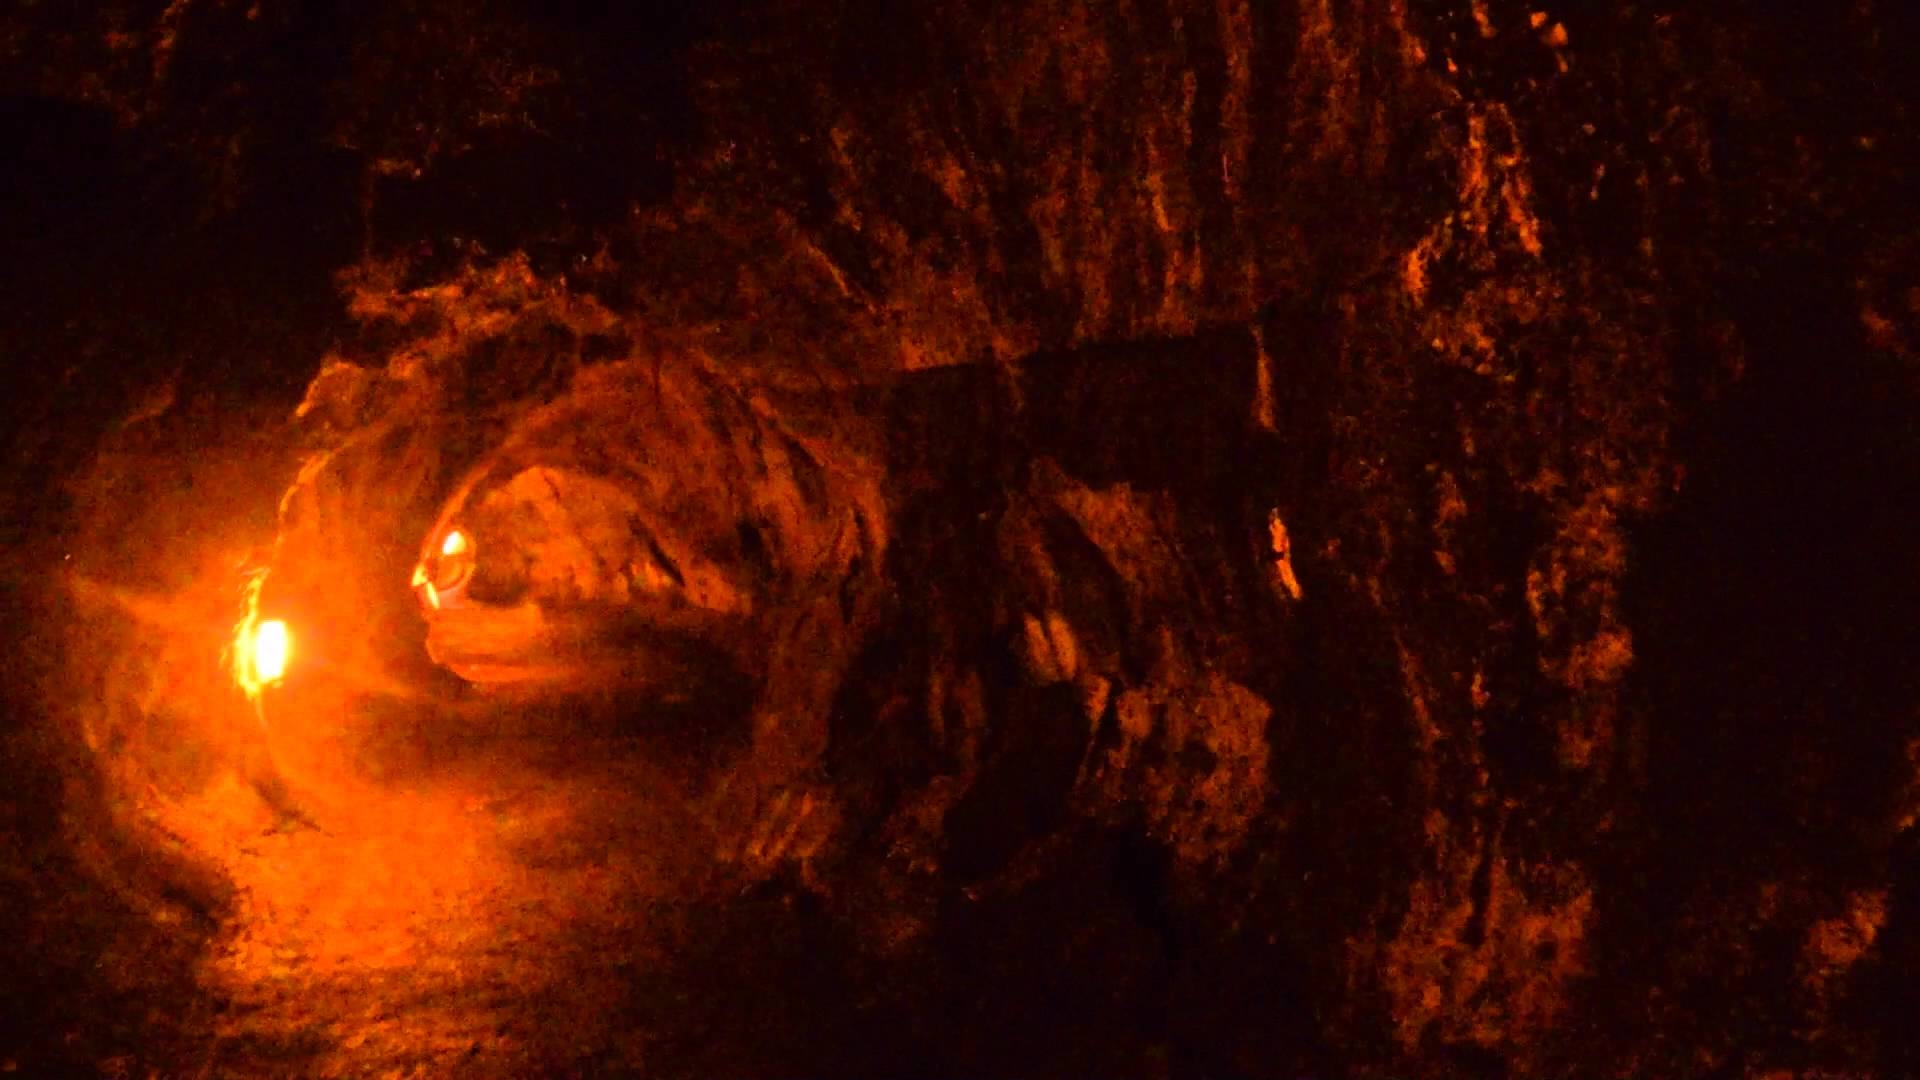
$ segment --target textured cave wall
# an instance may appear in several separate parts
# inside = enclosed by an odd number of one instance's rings
[[[831,764],[778,807],[834,805],[852,818],[835,833],[787,828],[818,889],[854,896],[861,880],[926,916],[900,938],[970,941],[932,892],[981,885],[1007,929],[1051,880],[1087,870],[1062,850],[1112,846],[1122,890],[1171,943],[1174,1016],[1229,1069],[1288,1060],[1529,1072],[1600,1060],[1621,1071],[1876,1064],[1897,1073],[1917,1051],[1893,1011],[1915,958],[1913,681],[1899,625],[1918,588],[1910,548],[1917,327],[1909,83],[1896,70],[1913,16],[1868,3],[1818,13],[1632,6],[1605,13],[1391,1],[1251,4],[752,6],[689,55],[672,106],[643,107],[535,15],[402,6],[378,17],[292,114],[256,115],[246,96],[304,19],[295,5],[128,5],[73,33],[42,12],[8,27],[16,56],[50,40],[100,57],[41,63],[43,89],[174,131],[214,192],[256,190],[284,125],[324,131],[353,196],[346,232],[368,244],[353,308],[361,335],[334,377],[379,387],[315,438],[334,454],[292,501],[280,564],[300,566],[303,543],[355,553],[370,591],[402,579],[437,492],[517,414],[592,360],[693,352],[826,445],[930,475],[919,490],[890,473],[885,537],[868,537],[872,617],[831,616],[832,663],[796,663],[782,721],[804,733],[788,752]],[[1167,410],[1269,437],[1225,495],[1171,497],[1125,471],[1097,476],[1047,454],[939,458],[1020,422],[1023,361],[1044,353],[1150,340],[1195,364],[1246,365],[1246,402],[1170,401]],[[898,397],[886,453],[808,401],[967,364],[984,388],[931,404]],[[616,145],[640,193],[580,192],[577,159]],[[354,592],[285,572],[277,585],[364,611]],[[649,140],[693,116],[662,175]],[[511,161],[533,162],[531,187],[495,186]],[[467,88],[416,95],[442,69]],[[1212,333],[1244,333],[1235,349],[1195,348]],[[1041,940],[1039,965],[1077,954]],[[629,109],[638,135],[604,135]]]
[[[1791,842],[1822,850],[1844,835],[1856,867],[1885,866],[1897,850],[1911,707],[1897,657],[1866,660],[1892,602],[1795,578],[1816,565],[1902,566],[1890,529],[1914,466],[1898,435],[1914,384],[1845,283],[1876,279],[1885,237],[1908,218],[1893,194],[1910,153],[1875,14],[1726,19],[1636,9],[1585,21],[1497,5],[1423,9],[1315,6],[1280,13],[1117,5],[1093,17],[1076,8],[845,17],[840,46],[778,49],[708,90],[738,117],[710,168],[773,212],[746,248],[784,241],[789,263],[761,257],[739,303],[757,318],[785,313],[771,280],[811,282],[885,362],[905,368],[1249,322],[1271,359],[1276,427],[1288,448],[1275,489],[1308,596],[1285,643],[1316,651],[1308,682],[1277,703],[1265,737],[1312,763],[1295,785],[1273,782],[1269,820],[1289,822],[1317,884],[1272,884],[1265,912],[1325,968],[1315,989],[1333,1040],[1424,1056],[1451,1045],[1534,1069],[1584,1051],[1581,1021],[1651,1013],[1671,1040],[1646,1060],[1698,1066],[1739,1054],[1847,1060],[1862,1044],[1832,1026],[1847,981],[1887,978],[1869,944],[1885,918],[1885,887],[1787,859],[1778,875],[1753,869]],[[769,129],[751,119],[764,86],[813,106],[810,121]],[[1847,673],[1788,678],[1798,710],[1748,683],[1838,662]],[[870,32],[914,43],[894,63],[865,47]],[[1756,640],[1776,634],[1818,642],[1789,657]],[[1757,988],[1774,978],[1801,986],[1782,1007]],[[1884,491],[1849,481],[1851,468],[1884,468]],[[1894,570],[1880,585],[1910,594],[1911,572]],[[1173,789],[1205,787],[1195,772],[1159,781]],[[1744,1003],[1714,1016],[1714,994]]]
[[[1905,211],[1890,202],[1907,146],[1871,12],[1814,23],[1631,10],[1588,20],[1497,5],[1250,10],[1116,5],[1098,14],[1035,5],[1009,17],[955,7],[924,16],[848,13],[837,42],[772,49],[706,85],[722,131],[696,198],[720,240],[739,226],[719,206],[755,207],[734,313],[813,341],[824,309],[884,368],[1018,358],[1036,349],[1251,324],[1270,360],[1275,428],[1286,445],[1272,493],[1290,532],[1307,601],[1272,640],[1313,655],[1265,723],[1268,754],[1287,746],[1303,776],[1271,779],[1265,818],[1295,835],[1307,883],[1269,881],[1258,908],[1299,945],[1332,1041],[1424,1057],[1450,1045],[1533,1069],[1584,1052],[1582,1020],[1653,1012],[1675,1043],[1646,1060],[1697,1065],[1740,1053],[1850,1057],[1860,1048],[1826,1026],[1850,961],[1870,981],[1882,893],[1821,874],[1785,886],[1718,839],[1760,833],[1747,816],[1871,818],[1859,865],[1883,865],[1897,839],[1897,765],[1911,736],[1897,660],[1832,678],[1879,689],[1827,698],[1846,734],[1789,734],[1812,717],[1747,725],[1746,711],[1779,712],[1763,691],[1697,689],[1689,666],[1731,649],[1703,679],[1735,687],[1789,661],[1717,637],[1775,584],[1744,555],[1679,554],[1691,542],[1770,550],[1787,565],[1847,562],[1856,542],[1899,563],[1860,496],[1816,498],[1819,467],[1747,453],[1742,441],[1768,429],[1897,428],[1913,379],[1867,340],[1845,282],[1861,279]],[[1771,634],[1820,611],[1867,636],[1886,608],[1804,587],[1797,600],[1747,610]],[[1894,492],[1911,490],[1912,455],[1892,444],[1838,446],[1819,434],[1801,460],[1878,461]],[[1787,1008],[1762,1003],[1764,977],[1709,977],[1760,963],[1808,988]],[[1751,1003],[1724,1015],[1659,1003],[1689,984]],[[773,100],[809,102],[808,119],[772,128],[753,119]],[[1265,702],[1200,721],[1222,742]],[[1723,928],[1689,955],[1652,944],[1694,940],[1702,918]],[[1208,782],[1199,772],[1158,778],[1165,799]],[[1723,593],[1696,608],[1687,590],[1717,576]],[[1858,542],[1821,531],[1864,513]],[[1634,673],[1657,627],[1660,670]],[[1751,753],[1791,796],[1746,775]],[[1700,558],[1713,575],[1699,580],[1665,562]],[[868,34],[912,42],[889,61]],[[1669,513],[1704,531],[1676,538]],[[1766,899],[1793,892],[1796,916]],[[1645,950],[1610,951],[1643,932]],[[1837,42],[1814,54],[1796,36]],[[1166,621],[1206,620],[1190,605]]]

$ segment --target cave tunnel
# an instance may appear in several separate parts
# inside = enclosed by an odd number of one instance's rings
[[[117,1077],[1894,1077],[1920,1074],[1920,635],[1920,208],[1913,14],[1892,5],[1385,3],[651,4],[124,0],[0,14],[0,1039],[0,1075]]]

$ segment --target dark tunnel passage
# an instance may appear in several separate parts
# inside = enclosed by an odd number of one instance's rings
[[[873,5],[201,2],[124,2],[0,15],[0,1072],[29,1076],[1138,1076],[1143,1077],[1904,1076],[1920,1066],[1907,1012],[1920,962],[1920,723],[1911,612],[1920,601],[1920,298],[1908,14],[1866,4],[1788,15],[1745,4],[1557,12],[1514,3]]]

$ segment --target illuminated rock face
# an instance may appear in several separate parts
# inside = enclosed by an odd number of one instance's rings
[[[1190,1055],[1163,1071],[1473,1076],[1832,1069],[1914,1073],[1920,1052],[1903,1012],[1917,960],[1915,679],[1903,614],[1920,605],[1907,509],[1920,494],[1911,424],[1920,341],[1911,88],[1896,59],[1915,17],[1886,3],[1803,10],[1564,12],[1508,2],[1041,3],[765,5],[639,89],[593,31],[564,31],[508,4],[424,24],[413,5],[367,14],[302,140],[351,147],[349,310],[365,335],[313,385],[299,434],[334,455],[294,487],[269,589],[319,624],[299,655],[369,667],[418,637],[406,575],[458,526],[478,545],[471,591],[427,612],[427,653],[474,681],[670,684],[705,669],[746,687],[747,732],[718,771],[715,861],[753,880],[798,880],[930,1015],[956,1015],[952,1046],[991,1045],[955,1072],[1098,1074],[1144,1047]],[[221,96],[238,84],[276,101],[269,62],[312,16],[195,4],[115,13],[100,34],[54,34],[42,88],[152,122],[229,196],[292,135]],[[26,57],[56,14],[44,4],[0,39]],[[666,97],[687,113],[678,141],[655,153],[653,136]],[[146,432],[176,385],[128,405]],[[633,180],[633,161],[665,161],[675,183]]]
[[[839,754],[860,784],[903,761],[837,752],[877,736],[938,774],[921,778],[967,823],[951,837],[936,829],[909,842],[947,853],[959,882],[992,877],[1038,835],[1025,826],[1003,827],[1007,803],[1036,799],[1094,821],[1143,818],[1191,870],[1223,865],[1245,842],[1268,801],[1270,703],[1262,696],[1292,661],[1260,663],[1241,642],[1284,622],[1300,587],[1275,552],[1278,488],[1256,478],[1286,451],[1256,393],[1271,364],[1250,328],[1130,346],[1034,356],[1010,367],[963,366],[912,373],[851,391],[853,423],[877,433],[868,459],[856,430],[803,446],[782,416],[741,407],[746,397],[678,365],[686,358],[588,371],[579,390],[533,409],[462,480],[424,539],[420,582],[444,581],[448,545],[475,566],[456,594],[422,588],[429,655],[466,679],[564,698],[621,693],[640,711],[651,698],[696,696],[705,679],[755,684],[756,741],[739,767],[777,786]],[[760,844],[751,858],[771,868],[789,859],[845,861],[835,838],[800,832],[797,848]],[[818,799],[878,824],[900,808],[863,790],[825,790]],[[873,713],[862,702],[888,697],[917,702],[931,726]]]
[[[1531,1073],[1590,1056],[1654,1071],[1744,1060],[1749,1035],[1675,993],[1767,998],[1753,966],[1772,940],[1820,979],[1800,1004],[1759,1010],[1776,1029],[1814,1031],[1875,968],[1866,939],[1900,941],[1900,900],[1869,917],[1899,830],[1875,810],[1853,870],[1790,889],[1777,883],[1821,859],[1768,862],[1754,813],[1811,849],[1845,829],[1792,825],[1859,785],[1897,802],[1865,762],[1906,760],[1893,683],[1851,668],[1873,711],[1841,750],[1739,717],[1769,706],[1754,669],[1805,663],[1759,647],[1719,654],[1725,617],[1771,587],[1751,564],[1688,554],[1691,544],[1747,546],[1728,509],[1766,505],[1723,418],[1796,393],[1745,368],[1792,369],[1790,312],[1813,306],[1836,339],[1904,342],[1898,292],[1877,283],[1867,332],[1845,298],[1800,292],[1805,280],[1853,281],[1867,256],[1823,245],[1829,217],[1886,209],[1805,168],[1785,131],[1812,131],[1778,71],[1741,68],[1742,44],[1783,40],[1784,29],[1636,13],[1586,24],[1509,5],[1227,5],[1156,8],[1033,4],[1012,13],[861,14],[858,35],[772,37],[761,51],[707,56],[697,91],[710,136],[684,155],[682,196],[620,225],[603,263],[544,270],[508,259],[418,293],[367,287],[356,301],[375,326],[445,322],[400,359],[428,371],[446,430],[503,402],[562,402],[574,368],[524,375],[501,356],[573,357],[597,333],[638,384],[556,419],[449,511],[505,563],[479,592],[504,612],[582,609],[719,642],[755,693],[721,856],[764,876],[793,872],[828,894],[898,896],[897,948],[980,948],[1058,903],[1097,922],[1121,909],[1171,968],[1168,1011],[1224,1070],[1311,1059]],[[444,613],[437,656],[485,657],[514,628]],[[613,641],[617,658],[650,654],[594,622],[561,644],[537,622],[529,655]],[[1035,931],[1022,980],[1074,965],[1069,936]],[[539,326],[550,316],[565,332],[490,351],[496,320]],[[1754,739],[1785,764],[1742,780]],[[1834,380],[1835,415],[1860,415],[1860,396]],[[1760,610],[1777,621],[1824,610],[1812,600]],[[1639,1057],[1642,1032],[1674,1040]]]
[[[534,403],[462,480],[426,535],[418,578],[429,630],[427,648],[435,660],[476,683],[549,681],[578,690],[659,679],[643,661],[649,641],[700,639],[750,666],[750,652],[766,638],[752,627],[791,603],[808,581],[832,576],[835,551],[860,542],[856,497],[845,490],[849,479],[816,460],[806,446],[719,378],[664,361],[653,369],[637,363],[593,368],[556,401]],[[474,550],[455,556],[473,564],[456,595],[425,587],[444,574],[446,538],[457,535]]]

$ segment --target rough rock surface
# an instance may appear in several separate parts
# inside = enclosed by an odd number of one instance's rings
[[[0,914],[32,929],[0,972],[29,1029],[0,1058],[36,1068],[233,1072],[1101,1075],[1908,1075],[1920,1062],[1906,1007],[1920,963],[1920,716],[1908,614],[1920,599],[1911,509],[1920,494],[1920,290],[1910,13],[1894,6],[1632,5],[1565,11],[1497,1],[727,4],[724,16],[437,0],[375,6],[123,0],[83,12],[32,4],[0,21],[9,132],[26,152],[9,173],[7,371],[8,715]],[[446,498],[490,454],[511,466],[480,493],[481,528],[528,547],[512,589],[651,610],[632,570],[604,576],[582,558],[627,542],[524,487],[549,470],[638,526],[727,645],[731,691],[685,703],[502,707],[436,677],[405,580]],[[302,617],[304,672],[257,718],[216,670],[245,565],[270,566],[258,602]]]

